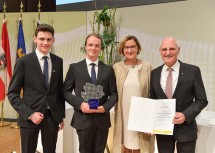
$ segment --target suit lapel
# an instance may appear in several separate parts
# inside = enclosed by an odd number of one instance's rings
[[[176,86],[176,88],[174,92],[173,96],[174,98],[177,92],[181,86],[183,82],[186,69],[185,68],[183,63],[179,61],[180,63],[179,75],[178,82]]]
[[[91,84],[91,79],[89,74],[88,71],[86,60],[87,59],[85,59],[81,61],[80,64],[80,72],[83,73],[82,76],[86,76],[87,77],[83,77],[87,79],[86,82],[90,82]]]
[[[57,62],[55,57],[50,53],[51,60],[52,64],[51,76],[50,81],[48,88],[49,89],[55,79],[56,75],[56,70]]]
[[[163,65],[161,66],[156,70],[154,74],[155,78],[153,81],[156,83],[152,83],[156,85],[158,93],[159,91],[160,93],[162,96],[162,97],[167,98],[167,97],[161,86],[160,82],[162,69],[163,67]]]
[[[102,64],[99,60],[98,67],[98,73],[97,77],[96,84],[98,83],[102,75],[104,66],[103,63]]]
[[[43,76],[41,68],[37,57],[35,52],[32,53],[33,58],[33,62],[36,70],[38,73],[44,87],[46,90],[46,85],[44,76]]]

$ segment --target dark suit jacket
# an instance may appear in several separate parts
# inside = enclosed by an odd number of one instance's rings
[[[34,112],[40,112],[44,114],[47,107],[47,102],[50,107],[52,115],[53,115],[54,119],[59,124],[65,116],[65,102],[63,98],[63,60],[59,57],[55,55],[50,53],[52,64],[52,72],[50,81],[48,89],[46,89],[45,80],[43,75],[41,69],[38,59],[35,52],[33,52],[17,60],[14,70],[14,73],[11,80],[8,91],[8,97],[10,102],[14,109],[18,112],[19,116],[18,123],[21,127],[31,127],[36,125],[28,119]],[[20,92],[23,88],[23,98],[20,97]]]
[[[201,74],[199,67],[192,65],[186,64],[179,61],[180,63],[179,76],[177,85],[175,90],[173,94],[173,98],[176,99],[176,112],[182,112],[185,116],[186,120],[183,124],[174,126],[174,136],[177,141],[181,142],[192,141],[196,139],[197,139],[197,125],[195,119],[196,117],[201,111],[208,103],[204,86],[202,79]],[[167,98],[164,92],[161,87],[160,83],[161,73],[163,65],[159,67],[152,71],[151,78],[151,82],[150,97],[154,99],[167,99]]]
[[[71,124],[73,127],[79,130],[86,129],[90,124],[90,123],[94,121],[97,127],[103,129],[108,128],[111,126],[110,119],[110,115],[109,110],[113,107],[117,100],[117,95],[116,84],[115,75],[112,67],[101,62],[99,62],[98,67],[98,73],[97,78],[96,85],[100,85],[103,86],[103,90],[105,95],[99,99],[99,103],[100,107],[102,105],[105,109],[105,113],[101,113],[87,114],[83,113],[80,109],[81,104],[84,100],[81,97],[81,92],[84,92],[83,86],[87,83],[90,83],[91,81],[87,68],[86,60],[85,59],[81,61],[82,62],[72,64],[70,65],[64,84],[64,97],[66,101],[74,107],[74,113],[73,118]],[[74,90],[75,95],[72,94],[73,90]]]

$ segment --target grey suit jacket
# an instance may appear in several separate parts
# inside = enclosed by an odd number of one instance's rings
[[[84,92],[83,86],[87,83],[90,83],[91,81],[90,77],[88,73],[86,62],[86,60],[85,59],[80,62],[76,63],[70,65],[64,84],[64,97],[67,102],[74,107],[74,113],[71,124],[73,127],[79,130],[86,129],[90,124],[90,123],[94,121],[97,127],[102,129],[111,127],[110,119],[110,115],[109,111],[114,105],[117,101],[117,96],[116,81],[114,72],[112,67],[101,62],[99,62],[98,67],[98,73],[97,78],[96,85],[100,85],[103,86],[103,90],[105,95],[99,99],[99,103],[100,107],[102,105],[105,109],[105,113],[99,113],[89,114],[83,113],[80,109],[81,104],[84,100],[81,97],[81,92]],[[75,95],[71,94],[74,90]]]
[[[197,125],[195,119],[196,117],[201,111],[208,103],[204,86],[202,79],[201,74],[199,67],[192,65],[186,64],[179,61],[180,63],[179,76],[177,85],[172,97],[176,99],[176,112],[182,112],[185,116],[186,120],[183,124],[177,125],[174,126],[174,136],[177,141],[182,142],[192,141],[196,139],[197,139]],[[150,97],[154,99],[167,99],[167,98],[164,92],[161,87],[160,83],[161,73],[163,65],[159,67],[152,71],[151,76],[151,82]]]
[[[17,60],[11,82],[10,83],[8,91],[8,97],[11,104],[13,108],[17,111],[19,115],[18,124],[22,127],[31,127],[36,125],[28,119],[34,112],[40,112],[44,114],[48,104],[50,107],[53,117],[57,123],[60,123],[65,116],[65,102],[63,96],[63,60],[59,57],[55,55],[50,53],[52,64],[52,72],[50,81],[48,89],[46,89],[45,80],[43,75],[35,51]],[[21,89],[23,89],[23,97],[20,96]]]

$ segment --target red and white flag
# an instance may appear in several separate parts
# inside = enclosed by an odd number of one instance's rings
[[[0,101],[3,101],[5,98],[5,96],[7,93],[8,86],[10,81],[12,77],[12,69],[11,62],[10,47],[8,33],[6,21],[4,19],[2,27],[2,32],[1,41],[2,41],[0,49]]]

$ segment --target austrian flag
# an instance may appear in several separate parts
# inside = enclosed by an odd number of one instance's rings
[[[8,34],[7,27],[5,19],[3,22],[2,29],[1,43],[0,52],[0,102],[2,102],[5,98],[6,93],[7,95],[7,89],[10,81],[12,77],[11,57],[10,54],[10,47]]]

